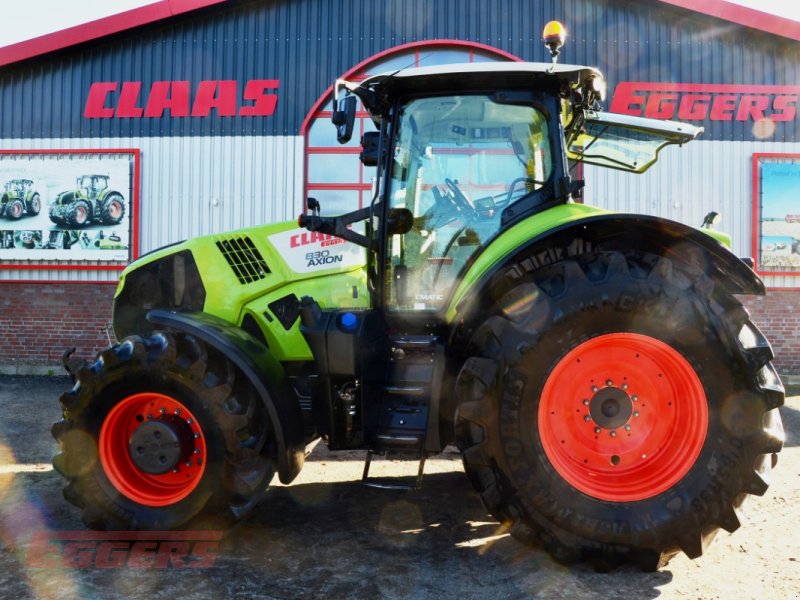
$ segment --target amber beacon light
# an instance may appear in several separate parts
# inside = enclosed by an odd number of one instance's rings
[[[554,64],[555,64],[561,48],[564,44],[567,33],[563,24],[558,21],[553,20],[546,24],[543,31],[543,40],[551,55]]]

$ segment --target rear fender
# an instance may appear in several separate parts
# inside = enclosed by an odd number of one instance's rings
[[[278,448],[278,471],[281,482],[290,483],[301,470],[304,462],[304,441],[303,420],[300,408],[287,385],[283,367],[262,343],[241,329],[215,316],[201,312],[178,312],[165,309],[156,309],[148,312],[147,319],[156,325],[195,336],[223,353],[248,379],[261,398],[272,424]]]
[[[702,231],[680,223],[661,218],[642,215],[598,212],[592,215],[560,222],[548,230],[535,233],[512,249],[490,261],[477,260],[466,274],[454,297],[447,314],[448,321],[462,321],[474,310],[485,308],[495,290],[506,288],[516,275],[508,269],[519,263],[530,264],[532,268],[539,268],[560,260],[595,250],[625,250],[649,252],[698,267],[718,286],[731,294],[764,295],[766,291],[763,283],[753,270],[721,243]]]

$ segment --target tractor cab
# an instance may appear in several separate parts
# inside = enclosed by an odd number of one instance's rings
[[[29,179],[13,179],[5,184],[5,188],[7,192],[13,192],[18,197],[24,197],[32,189],[33,181]]]
[[[361,160],[365,165],[378,167],[376,191],[371,206],[339,217],[301,216],[300,223],[310,229],[338,235],[371,248],[369,268],[373,305],[383,307],[388,315],[437,315],[447,308],[464,271],[499,234],[524,219],[559,204],[572,203],[584,184],[574,177],[574,166],[580,162],[640,173],[651,166],[664,146],[693,140],[703,129],[680,123],[604,113],[598,109],[606,88],[601,72],[585,66],[514,62],[449,65],[408,69],[372,77],[357,83],[336,81],[333,119],[340,143],[350,140],[358,100],[370,114],[377,131],[363,134]],[[348,224],[367,219],[367,236],[353,233]]]
[[[93,198],[100,194],[105,189],[108,187],[108,176],[104,175],[84,175],[78,178],[78,188],[84,190],[86,194],[89,198]]]

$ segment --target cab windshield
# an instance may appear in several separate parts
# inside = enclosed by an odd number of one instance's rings
[[[501,213],[505,207],[544,186],[552,171],[552,159],[545,116],[533,106],[496,102],[490,95],[459,95],[412,99],[402,107],[398,120],[389,193],[390,209],[407,209],[413,216],[413,225],[407,233],[394,235],[389,240],[390,275],[386,301],[387,308],[397,310],[441,310],[463,266],[499,230]]]

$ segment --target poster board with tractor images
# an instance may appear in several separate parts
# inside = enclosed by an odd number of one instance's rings
[[[800,276],[800,199],[800,154],[758,154],[753,154],[753,255],[756,261],[756,271],[762,275],[789,276]]]
[[[77,149],[73,150],[0,150],[0,269],[44,269],[121,270],[138,255],[138,188],[140,153],[138,149]]]

